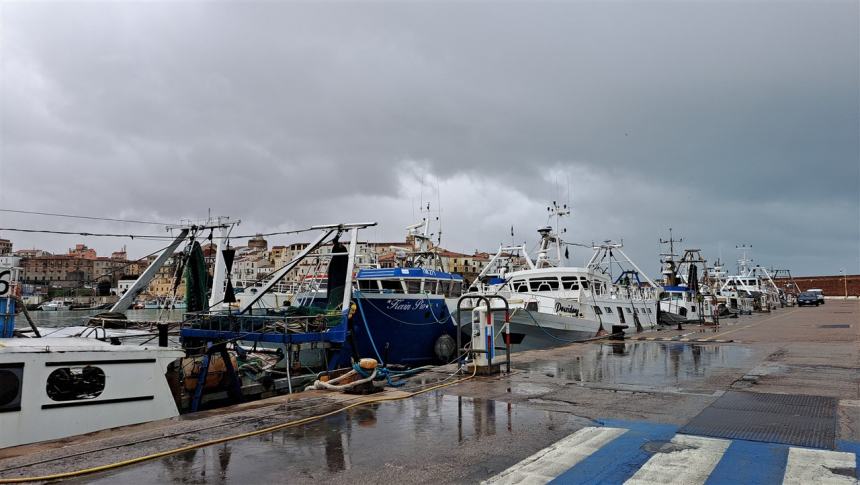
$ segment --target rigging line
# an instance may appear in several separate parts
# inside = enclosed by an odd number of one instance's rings
[[[320,228],[308,227],[306,228],[293,230],[272,232],[266,233],[256,233],[251,235],[229,236],[229,238],[242,239],[252,238],[257,237],[263,236],[286,235],[295,234],[320,230]],[[220,238],[216,236],[213,238],[217,239]]]
[[[176,238],[169,235],[143,234],[98,233],[85,232],[65,231],[43,229],[0,227],[0,231],[35,233],[66,235],[75,235],[91,237],[118,237],[122,238],[127,237],[133,239],[172,240]],[[318,230],[319,228],[308,227],[308,228],[293,230],[251,234],[247,235],[213,236],[212,239],[247,239],[264,236],[287,235],[303,233]]]
[[[44,212],[9,209],[4,209],[0,208],[0,212],[24,214],[49,216],[70,218],[105,221],[156,225],[170,225],[165,223],[149,221],[145,221],[124,219],[88,216]]]
[[[171,240],[176,238],[167,235],[163,236],[159,235],[133,234],[94,233],[86,232],[62,231],[41,229],[11,228],[0,227],[0,231],[32,233],[58,234],[61,235],[75,235],[97,237],[127,237],[133,239],[137,238],[142,239],[167,240]]]
[[[593,248],[593,245],[588,245],[580,243],[575,243],[571,242],[561,241],[561,244],[571,246],[575,246],[589,248]]]

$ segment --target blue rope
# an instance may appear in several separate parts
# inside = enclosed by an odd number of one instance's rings
[[[362,296],[360,291],[356,290],[356,297],[355,299],[362,319],[369,339],[375,354],[380,364],[380,365],[384,366],[384,362],[376,346],[369,327],[367,319],[363,310],[363,307],[361,302]]]
[[[400,387],[405,385],[405,381],[402,381],[403,378],[415,375],[425,370],[424,368],[419,368],[402,371],[391,370],[385,367],[377,367],[375,380],[379,381],[386,380],[388,385],[392,387]],[[364,378],[368,378],[372,374],[361,368],[359,364],[353,364],[353,369]],[[393,381],[392,378],[397,378],[402,380]]]

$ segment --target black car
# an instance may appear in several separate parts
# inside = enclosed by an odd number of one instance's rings
[[[810,292],[803,292],[798,295],[797,300],[797,306],[811,305],[818,306],[820,303],[818,296],[814,293]]]

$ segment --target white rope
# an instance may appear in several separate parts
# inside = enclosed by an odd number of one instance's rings
[[[374,369],[369,377],[342,385],[337,385],[335,384],[349,377],[357,375],[356,371],[352,370],[342,376],[339,377],[326,382],[317,379],[313,384],[306,387],[305,390],[332,390],[339,391],[349,389],[365,383],[370,382],[377,376],[377,369]]]

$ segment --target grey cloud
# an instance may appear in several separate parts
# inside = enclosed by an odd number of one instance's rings
[[[403,189],[416,186],[409,171],[414,161],[441,183],[446,241],[462,250],[491,247],[506,236],[510,224],[531,231],[543,215],[540,208],[555,195],[551,173],[570,174],[576,215],[569,225],[586,240],[624,237],[637,259],[654,263],[657,236],[670,225],[730,260],[734,242],[755,242],[761,262],[793,267],[805,273],[832,272],[845,265],[860,271],[860,161],[857,3],[851,2],[544,3],[340,4],[199,2],[153,3],[5,4],[0,27],[0,206],[168,218],[203,215],[207,208],[241,217],[249,229],[305,224],[319,219],[379,219],[383,237],[399,237],[418,196]],[[34,226],[43,221],[0,215],[0,222]],[[481,181],[483,191],[470,195],[462,180]],[[539,211],[529,219],[524,206]]]

